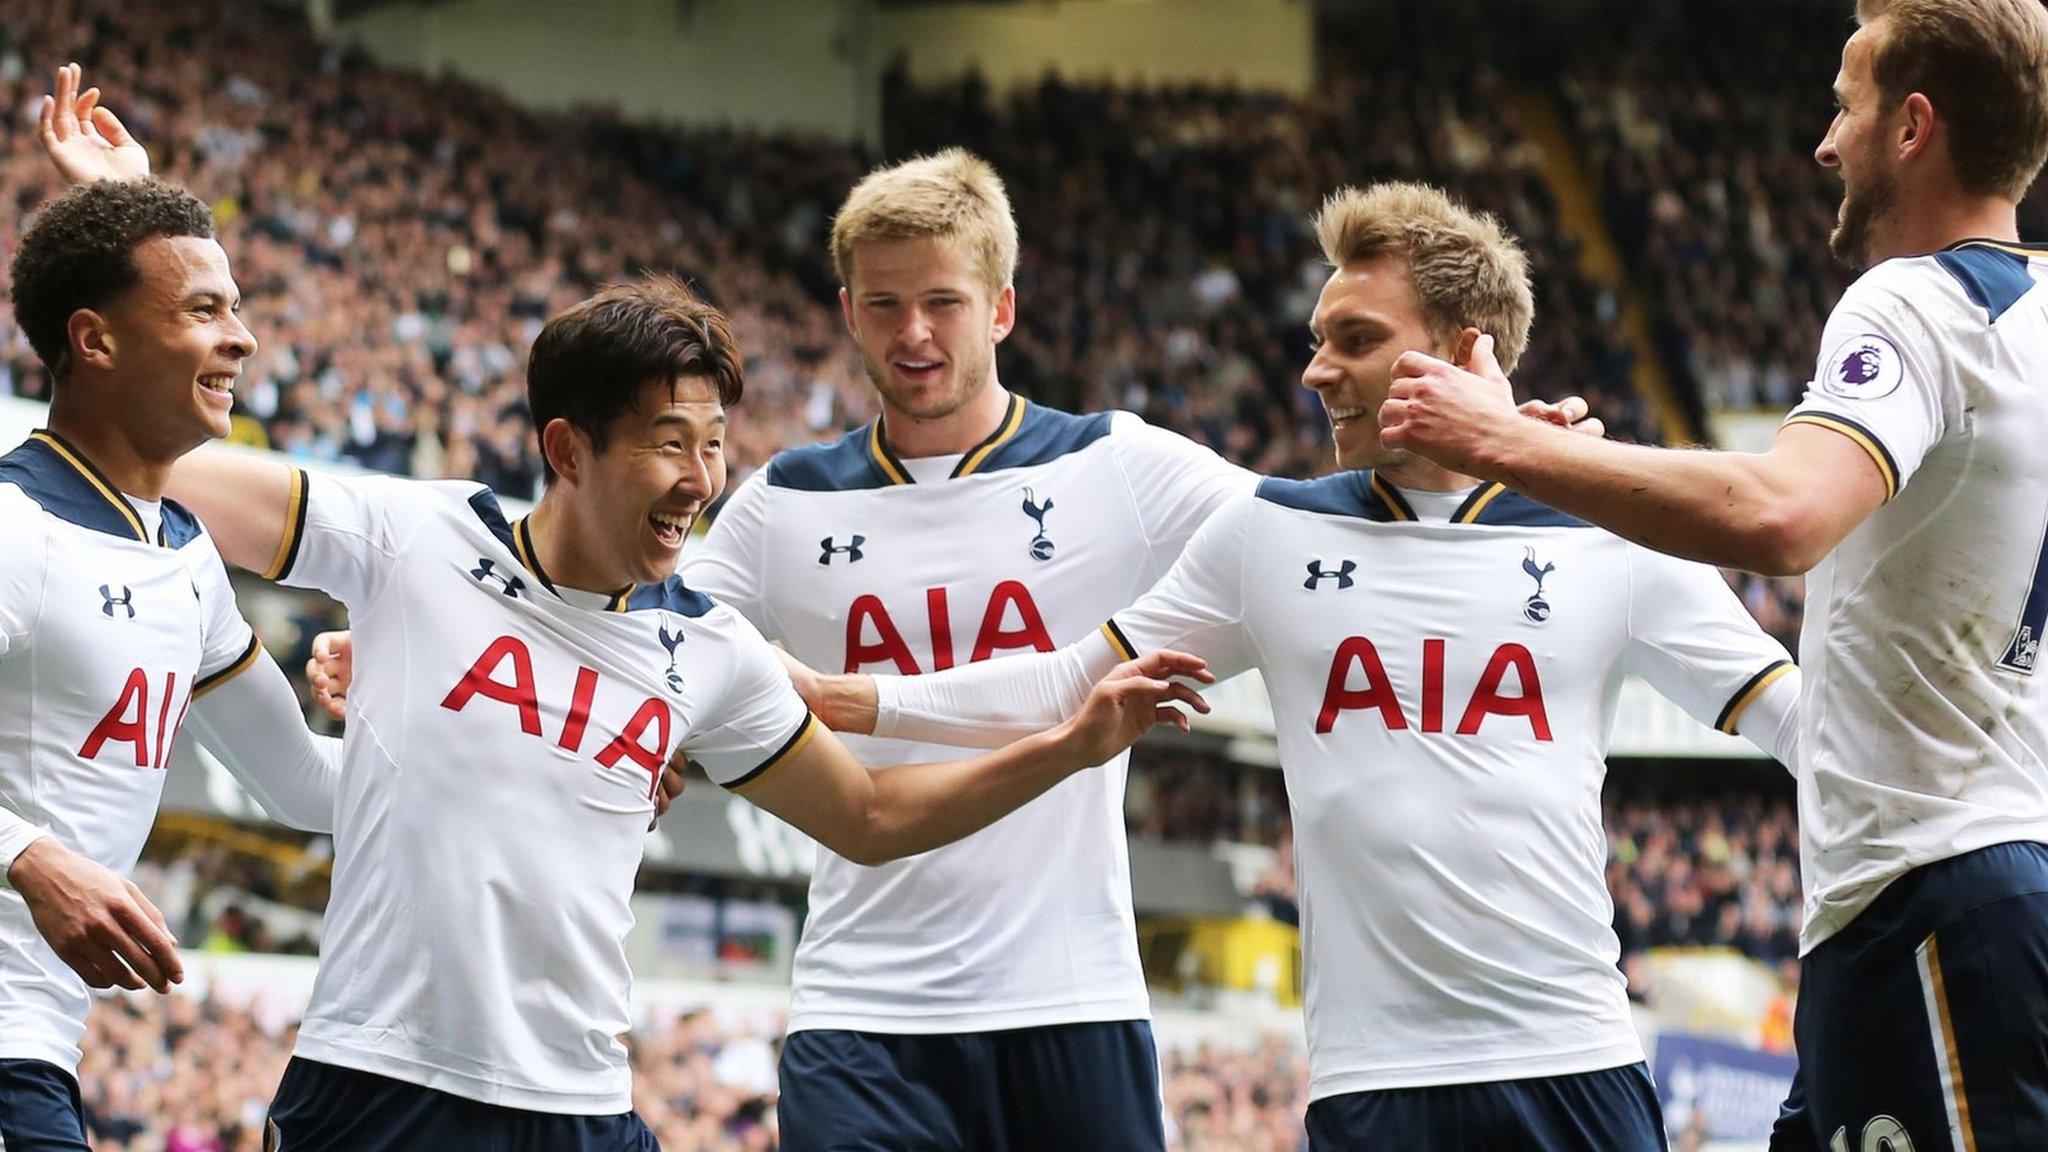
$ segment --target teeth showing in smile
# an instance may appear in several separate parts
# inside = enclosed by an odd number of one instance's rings
[[[1344,422],[1365,416],[1368,410],[1362,406],[1354,408],[1327,408],[1329,418],[1334,422]]]
[[[906,370],[919,371],[936,368],[940,365],[934,361],[898,361],[898,366]]]
[[[653,513],[649,518],[652,523],[665,534],[672,533],[679,535],[686,530],[690,518],[681,515],[658,513]]]
[[[199,377],[200,384],[209,390],[229,394],[233,393],[236,377],[232,375],[216,374]]]

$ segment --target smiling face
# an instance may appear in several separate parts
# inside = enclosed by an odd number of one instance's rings
[[[994,379],[994,349],[1015,325],[1014,288],[1007,286],[993,294],[964,245],[939,238],[862,242],[853,249],[851,285],[841,291],[842,312],[849,330],[855,337],[866,372],[880,393],[886,413],[926,421],[939,420],[965,409]]]
[[[593,529],[578,536],[599,554],[590,557],[593,567],[624,583],[656,583],[673,574],[684,543],[698,515],[722,492],[727,478],[724,451],[726,416],[715,386],[702,376],[687,376],[670,383],[653,381],[643,387],[634,406],[611,423],[603,450],[590,454],[574,479],[577,518]],[[589,453],[587,437],[581,450]]]
[[[1884,98],[1872,75],[1873,53],[1885,26],[1882,17],[1859,29],[1844,45],[1841,66],[1833,88],[1837,112],[1814,156],[1820,165],[1837,170],[1844,184],[1837,225],[1829,237],[1830,252],[1850,267],[1861,268],[1874,263],[1887,244],[1884,234],[1898,200],[1896,157],[1885,147],[1896,131],[1903,108]]]
[[[1339,466],[1351,470],[1384,467],[1411,459],[1408,453],[1384,448],[1379,437],[1379,413],[1391,385],[1393,363],[1403,352],[1414,350],[1443,356],[1446,352],[1430,334],[1403,258],[1387,254],[1352,262],[1334,272],[1321,291],[1310,326],[1316,350],[1302,377],[1304,386],[1318,393],[1328,413]]]
[[[85,325],[83,359],[91,361],[106,389],[101,398],[103,414],[129,425],[134,442],[167,460],[229,432],[235,380],[258,344],[237,313],[241,297],[230,273],[225,252],[215,240],[192,237],[152,237],[133,250],[139,280],[97,313],[74,316],[74,331]]]

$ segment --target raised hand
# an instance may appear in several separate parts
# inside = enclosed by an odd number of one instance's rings
[[[1156,723],[1169,723],[1186,732],[1191,725],[1187,714],[1172,704],[1184,704],[1198,713],[1207,713],[1211,709],[1194,688],[1173,678],[1180,677],[1213,684],[1214,676],[1199,657],[1163,649],[1118,665],[1097,683],[1079,712],[1066,723],[1063,736],[1088,764],[1101,764],[1130,746]]]
[[[315,702],[329,717],[337,721],[345,720],[347,692],[352,682],[352,644],[350,632],[324,632],[315,637],[306,671]]]
[[[1470,343],[1471,351],[1461,366],[1421,352],[1405,351],[1394,363],[1392,383],[1380,414],[1381,440],[1386,448],[1411,452],[1459,473],[1488,478],[1487,458],[1527,424],[1514,405],[1511,384],[1494,356],[1492,336],[1478,335]]]
[[[99,106],[100,90],[96,87],[80,92],[82,69],[74,63],[61,66],[56,73],[53,95],[44,97],[39,114],[39,138],[56,168],[71,184],[83,184],[106,179],[141,179],[151,174],[149,156],[110,109]]]
[[[25,848],[10,868],[6,877],[28,906],[37,929],[58,955],[92,987],[150,988],[162,993],[183,978],[182,964],[164,916],[131,881],[47,836]]]

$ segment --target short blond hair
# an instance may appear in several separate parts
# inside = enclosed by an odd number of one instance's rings
[[[1439,189],[1418,183],[1384,182],[1361,189],[1348,186],[1328,195],[1313,222],[1327,262],[1339,269],[1355,262],[1389,255],[1404,260],[1430,334],[1442,344],[1451,344],[1462,329],[1470,326],[1494,337],[1495,355],[1503,369],[1511,372],[1526,347],[1535,309],[1527,259],[1519,244],[1492,215],[1468,208]]]
[[[1950,156],[1958,181],[1965,192],[2019,201],[2048,158],[2048,14],[2040,0],[1858,0],[1857,21],[1867,25],[1882,18],[1885,29],[1872,54],[1872,78],[1887,102],[1895,104],[1915,92],[1924,94],[1950,129]]]
[[[843,287],[852,288],[854,248],[862,242],[933,238],[965,245],[992,296],[1012,283],[1018,254],[1017,227],[1002,180],[989,163],[965,149],[951,148],[872,171],[855,186],[835,216],[831,237],[831,258]]]

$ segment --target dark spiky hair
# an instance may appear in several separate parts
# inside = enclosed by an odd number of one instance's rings
[[[739,348],[724,314],[671,275],[649,274],[628,283],[611,286],[551,318],[530,349],[527,376],[528,402],[536,434],[558,417],[590,436],[595,451],[604,451],[613,422],[635,408],[641,389],[651,383],[671,383],[687,377],[703,378],[714,387],[722,405],[737,404],[745,388]],[[550,482],[555,474],[543,455],[544,475]]]
[[[134,256],[137,247],[154,236],[214,238],[214,221],[208,206],[180,187],[154,179],[137,180],[104,180],[76,187],[39,208],[11,263],[12,300],[17,320],[41,361],[58,381],[69,375],[71,359],[67,329],[71,315],[82,309],[101,309],[141,278]]]

